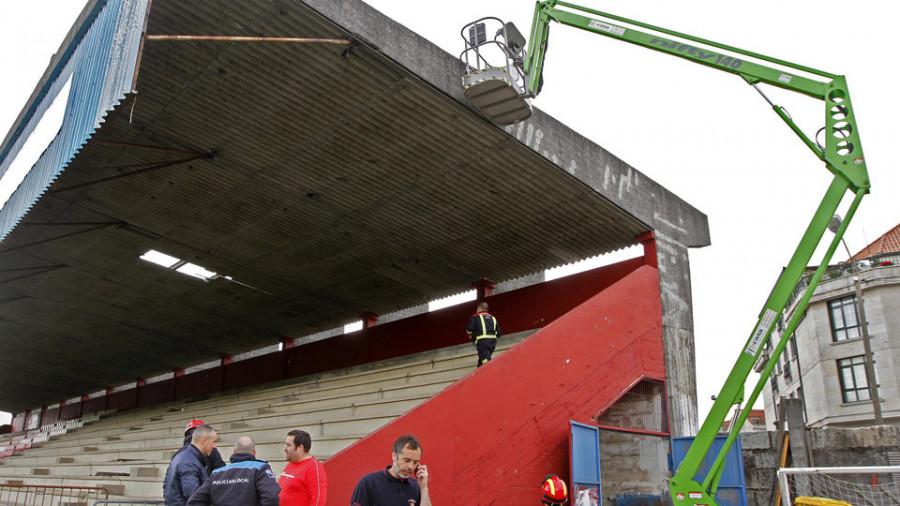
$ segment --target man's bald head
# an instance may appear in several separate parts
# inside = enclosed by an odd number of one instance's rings
[[[251,454],[255,455],[255,443],[250,437],[246,436],[241,436],[236,440],[233,453],[240,453]]]

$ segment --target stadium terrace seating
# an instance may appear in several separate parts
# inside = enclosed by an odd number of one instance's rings
[[[236,437],[250,435],[257,442],[257,457],[270,462],[278,474],[285,465],[282,450],[287,431],[296,428],[308,431],[313,438],[312,453],[321,460],[325,460],[438,393],[444,388],[474,370],[475,356],[473,346],[466,344],[314,375],[283,383],[119,413],[109,413],[36,431],[30,435],[19,433],[0,437],[0,453],[12,454],[0,460],[0,483],[89,487],[104,486],[112,496],[127,499],[154,499],[162,497],[162,481],[171,456],[181,446],[185,424],[194,418],[203,420],[219,431],[219,448],[226,462]],[[499,342],[495,356],[524,339],[534,331],[528,331],[505,337]]]

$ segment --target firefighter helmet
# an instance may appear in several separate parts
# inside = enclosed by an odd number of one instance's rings
[[[555,505],[566,504],[568,497],[566,483],[555,474],[550,474],[545,477],[542,486],[542,504]]]
[[[189,430],[194,429],[204,424],[205,423],[201,420],[193,419],[185,426],[185,435]]]

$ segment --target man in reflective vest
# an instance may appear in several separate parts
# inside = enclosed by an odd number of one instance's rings
[[[498,322],[495,317],[488,313],[488,304],[483,301],[478,303],[476,313],[471,316],[467,328],[467,333],[472,340],[476,347],[478,358],[477,366],[479,367],[491,360],[491,357],[496,345],[497,338],[501,337],[501,330]]]

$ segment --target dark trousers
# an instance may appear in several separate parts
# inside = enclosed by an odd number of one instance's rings
[[[478,356],[478,360],[477,367],[479,367],[491,360],[491,357],[496,345],[496,338],[482,338],[477,340],[475,344]]]

